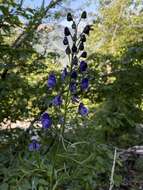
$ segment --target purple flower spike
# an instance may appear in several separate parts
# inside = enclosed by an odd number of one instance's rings
[[[81,61],[80,64],[80,70],[81,72],[86,71],[87,67],[87,63],[85,61]]]
[[[41,118],[42,127],[46,129],[51,127],[52,123],[52,120],[48,113],[44,113]]]
[[[89,81],[88,78],[84,78],[83,80],[82,78],[81,87],[82,90],[86,90],[87,89],[89,85]]]
[[[60,106],[62,103],[62,99],[60,95],[57,95],[53,100],[52,102],[54,106]]]
[[[64,68],[63,72],[62,70],[61,79],[64,80],[65,80],[66,76],[68,75],[67,68]]]
[[[35,140],[31,140],[33,141],[29,144],[28,149],[29,147],[29,151],[38,151],[40,148],[40,144]]]
[[[70,85],[70,89],[71,93],[76,93],[76,83],[72,82]]]
[[[50,74],[48,79],[48,83],[47,81],[48,88],[52,88],[55,87],[56,83],[56,78],[54,74]]]
[[[85,116],[88,115],[89,110],[88,112],[88,108],[85,107],[83,103],[80,103],[78,110],[78,111],[81,116]]]

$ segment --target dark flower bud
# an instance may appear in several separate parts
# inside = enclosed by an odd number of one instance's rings
[[[68,13],[67,16],[67,21],[72,21],[73,19],[71,13]]]
[[[68,46],[65,51],[66,51],[67,56],[68,55],[71,54],[71,50],[69,46]]]
[[[84,49],[84,45],[82,41],[79,46],[79,50],[83,51]]]
[[[83,31],[83,33],[87,34],[88,36],[91,29],[91,27],[92,26],[88,25],[86,26],[85,27]]]
[[[82,52],[81,57],[86,58],[87,56],[87,52]]]
[[[72,71],[71,75],[71,79],[72,78],[76,80],[77,78],[77,72],[76,71]]]
[[[65,36],[69,36],[70,34],[69,28],[67,27],[65,27],[64,32]]]
[[[88,78],[84,78],[83,80],[82,78],[81,84],[81,88],[82,90],[86,90],[87,89],[89,85],[89,81]]]
[[[72,29],[76,29],[76,24],[73,20]]]
[[[73,44],[72,48],[72,52],[75,53],[77,52],[77,48],[75,44]]]
[[[63,43],[64,45],[68,45],[69,41],[68,43],[68,38],[66,37],[64,37]]]
[[[75,42],[77,39],[77,37],[75,33],[73,36],[73,41]]]
[[[85,11],[83,11],[81,15],[82,20],[83,19],[86,19],[87,17],[87,12]]]
[[[78,60],[77,56],[74,56],[72,62],[73,65],[77,65],[78,64]]]
[[[80,71],[83,72],[87,70],[87,63],[85,61],[81,61],[80,64]]]
[[[81,35],[81,40],[82,42],[86,42],[86,37],[83,33],[83,35]]]
[[[89,110],[88,112],[88,108],[85,107],[83,103],[80,103],[78,110],[78,112],[81,116],[85,116],[88,115]]]
[[[75,82],[71,82],[70,87],[71,94],[72,93],[76,93],[76,83]]]

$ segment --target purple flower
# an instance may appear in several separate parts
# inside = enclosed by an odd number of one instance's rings
[[[83,33],[87,34],[88,36],[91,29],[92,31],[91,25],[86,25],[83,31]]]
[[[67,27],[65,27],[64,32],[65,36],[69,36],[70,34],[69,28]]]
[[[48,88],[53,88],[56,84],[56,78],[54,74],[50,74],[48,79],[47,86],[48,84]]]
[[[82,90],[86,90],[87,89],[89,85],[89,81],[88,78],[84,78],[83,80],[82,78],[81,84],[81,88]]]
[[[89,109],[85,107],[83,103],[80,103],[78,110],[78,113],[82,116],[86,116],[87,115],[89,111],[87,110]]]
[[[65,51],[67,55],[71,54],[71,50],[69,46],[68,46]]]
[[[77,48],[75,44],[73,44],[72,48],[72,52],[75,53],[77,52]]]
[[[63,72],[62,70],[61,79],[64,80],[65,80],[66,76],[68,75],[67,68],[64,68]]]
[[[87,67],[87,63],[85,61],[81,61],[80,64],[80,70],[81,72],[86,71]]]
[[[68,13],[67,16],[67,21],[69,21],[69,22],[73,20],[71,13]]]
[[[73,93],[77,92],[76,91],[76,83],[75,82],[71,82],[70,87],[70,91]]]
[[[83,33],[81,36],[81,40],[82,42],[86,42],[86,37]]]
[[[86,19],[87,17],[87,12],[85,11],[83,11],[81,15],[82,20],[83,19]]]
[[[64,37],[63,43],[64,45],[68,45],[68,38],[66,37]]]
[[[71,75],[71,79],[72,78],[76,80],[77,78],[77,72],[76,71],[72,71]]]
[[[87,56],[87,52],[82,52],[81,57],[86,58]]]
[[[46,129],[50,127],[51,127],[52,123],[52,120],[48,113],[44,113],[41,118],[42,127]]]
[[[52,102],[54,106],[60,106],[62,103],[62,99],[60,95],[59,95],[55,96],[55,97]]]
[[[31,140],[33,141],[29,144],[28,149],[29,147],[29,151],[38,151],[40,148],[40,144],[35,140]]]
[[[79,46],[79,50],[83,51],[84,49],[84,45],[82,41]]]

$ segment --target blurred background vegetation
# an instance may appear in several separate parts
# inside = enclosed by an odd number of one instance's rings
[[[65,20],[67,12],[72,12],[78,18],[80,12],[86,10],[89,16],[87,23],[93,24],[93,30],[88,39],[86,47],[88,54],[87,60],[89,65],[90,81],[90,89],[84,96],[84,101],[88,106],[90,110],[89,118],[85,121],[73,116],[69,114],[69,122],[73,129],[73,131],[66,135],[74,142],[79,141],[86,140],[90,143],[84,147],[78,147],[77,151],[84,160],[89,153],[96,152],[96,157],[93,156],[89,165],[95,167],[97,171],[89,167],[85,172],[84,167],[75,168],[72,164],[73,160],[69,163],[68,167],[73,169],[72,177],[73,181],[71,181],[65,176],[59,189],[80,190],[83,186],[86,190],[99,189],[101,185],[104,189],[107,183],[102,184],[102,179],[107,179],[103,172],[108,171],[112,163],[106,164],[112,156],[111,150],[105,146],[101,147],[95,147],[94,143],[104,144],[114,147],[125,148],[143,143],[143,41],[143,4],[142,0],[102,0],[94,1],[82,0],[78,1],[72,0],[35,1],[13,0],[0,0],[0,116],[2,152],[3,156],[2,161],[2,168],[10,168],[9,159],[6,163],[5,157],[9,154],[13,155],[13,151],[11,147],[15,142],[19,142],[21,147],[25,146],[25,138],[23,142],[21,137],[26,138],[23,134],[22,129],[14,129],[13,134],[18,133],[18,137],[13,139],[12,135],[2,129],[2,125],[6,125],[7,121],[16,122],[17,120],[24,121],[31,121],[47,108],[48,102],[47,86],[46,85],[48,73],[54,70],[59,74],[67,61],[64,55],[64,49],[62,43],[64,25],[68,24]],[[24,170],[14,171],[16,182],[11,181],[11,189],[18,189],[18,181],[20,175],[25,175]],[[33,165],[29,166],[30,162],[27,162],[27,167],[25,163],[25,171],[32,171],[28,179],[33,179],[33,171],[37,165]],[[6,133],[7,141],[9,146],[5,150],[5,143],[2,136]],[[36,182],[43,184],[36,189],[47,189],[45,182]],[[2,183],[1,190],[8,189],[7,183]],[[21,163],[21,159],[11,168],[18,167]],[[61,166],[63,161],[62,157],[56,162]],[[117,185],[121,180],[121,175],[117,175]],[[93,183],[100,177],[99,186]],[[48,167],[48,163],[43,162],[41,167]],[[79,176],[74,180],[74,176],[77,171]],[[0,180],[6,174],[2,172]],[[25,189],[30,189],[29,183]],[[78,135],[74,136],[74,129]],[[40,176],[39,181],[41,178],[42,174],[38,171]],[[73,151],[71,147],[70,153],[71,155]],[[80,185],[78,178],[82,180]],[[29,152],[26,158],[29,159]],[[96,166],[92,163],[96,161]],[[25,188],[20,185],[22,190]],[[11,175],[6,177],[10,179]],[[21,139],[20,143],[17,139]],[[86,152],[85,149],[90,150]],[[30,182],[23,182],[25,184]],[[14,186],[15,182],[17,186]]]

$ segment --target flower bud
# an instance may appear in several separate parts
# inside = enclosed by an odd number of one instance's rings
[[[83,31],[83,33],[84,33],[88,35],[89,35],[90,29],[91,31],[91,26],[90,25],[86,25]]]
[[[86,37],[83,33],[81,36],[81,39],[79,39],[83,42],[86,42]]]
[[[71,13],[68,13],[67,16],[67,21],[69,21],[69,22],[73,20]]]
[[[71,50],[69,46],[68,46],[65,51],[66,51],[67,56],[68,55],[71,54]]]
[[[84,49],[84,45],[82,41],[79,46],[79,50],[83,51]]]
[[[72,52],[75,53],[77,52],[77,48],[75,44],[73,44],[72,48]]]
[[[76,24],[73,20],[72,29],[76,29]]]
[[[69,36],[70,34],[69,28],[67,27],[65,27],[64,32],[65,36]]]
[[[63,43],[64,45],[68,45],[68,38],[66,37],[64,37]]]
[[[87,56],[87,52],[83,51],[85,52],[82,52],[81,57],[86,58]]]
[[[85,11],[83,11],[81,15],[82,20],[83,19],[86,19],[87,17],[87,12]]]

